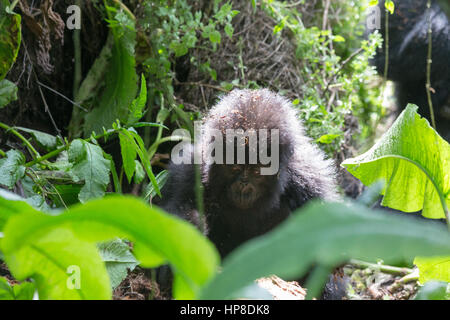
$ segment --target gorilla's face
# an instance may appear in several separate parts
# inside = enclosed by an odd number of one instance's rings
[[[223,181],[226,187],[226,194],[223,196],[235,207],[244,210],[250,209],[259,205],[266,198],[267,198],[277,182],[276,175],[261,175],[260,171],[261,167],[260,165],[222,165],[221,169],[223,173],[222,176],[227,181]]]

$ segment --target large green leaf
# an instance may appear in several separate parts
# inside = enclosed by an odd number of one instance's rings
[[[139,263],[133,255],[130,250],[130,248],[125,242],[120,239],[115,239],[115,240],[103,242],[99,243],[98,247],[100,251],[101,256],[106,265],[107,270],[111,283],[112,289],[115,289],[125,278],[128,274],[128,271],[133,271],[134,269]]]
[[[50,216],[31,209],[9,217],[1,244],[1,249],[14,276],[20,279],[32,276],[42,280],[38,287],[41,296],[55,298],[65,297],[76,298],[105,298],[105,285],[110,291],[110,284],[105,279],[106,271],[97,266],[99,256],[94,254],[90,245],[96,242],[109,240],[119,236],[134,242],[134,254],[144,267],[155,267],[167,261],[173,268],[175,275],[183,280],[188,286],[175,292],[177,298],[193,298],[198,296],[199,291],[215,274],[219,260],[217,252],[212,244],[192,225],[166,213],[155,207],[150,208],[147,204],[135,198],[119,196],[112,196],[99,200],[91,201],[83,205],[76,205],[58,216]],[[63,272],[68,265],[79,265],[82,273],[81,279],[85,281],[77,295],[65,287],[67,276]],[[97,278],[89,278],[93,273],[99,273]],[[3,210],[0,201],[0,217]],[[68,237],[73,232],[73,238]],[[39,256],[40,251],[45,252]],[[84,240],[80,243],[77,239]]]
[[[104,196],[106,188],[110,180],[109,176],[110,170],[110,160],[105,159],[103,155],[103,151],[100,147],[80,139],[76,139],[71,144],[68,151],[69,160],[73,165],[71,172],[74,176],[80,180],[84,180],[84,186],[82,187],[78,196],[79,200],[83,203],[90,199]]]
[[[68,228],[54,228],[50,230],[27,229],[30,233],[28,239],[23,241],[17,238],[10,241],[12,233],[17,233],[17,229],[27,223],[21,220],[20,225],[16,225],[16,221],[20,221],[25,215],[21,214],[11,218],[5,229],[5,237],[2,243],[2,250],[5,256],[5,260],[12,274],[16,279],[23,280],[31,277],[35,280],[40,299],[111,299],[111,288],[105,266],[98,252],[95,244],[79,240]],[[75,277],[79,277],[79,289],[68,286],[73,271]],[[30,212],[27,216],[34,219],[39,216]]]
[[[7,105],[11,102],[17,100],[17,93],[18,89],[16,85],[10,81],[6,79],[2,79],[4,80],[0,80],[0,108],[1,108]]]
[[[29,204],[21,197],[11,192],[1,189],[0,190],[0,206],[1,210],[0,215],[0,231],[2,231],[5,225],[9,218],[21,212],[29,210],[33,210],[33,207]]]
[[[446,282],[431,281],[427,283],[426,283],[424,287],[420,288],[415,299],[416,300],[450,300],[450,284]]]
[[[0,300],[32,300],[34,294],[35,288],[34,283],[30,282],[24,282],[20,284],[16,284],[12,286],[9,284],[5,278],[0,277]]]
[[[444,218],[443,205],[450,206],[450,145],[436,133],[430,126],[427,120],[422,118],[416,113],[417,106],[409,104],[392,126],[370,150],[360,156],[345,160],[342,164],[349,172],[359,179],[366,185],[370,185],[379,180],[387,182],[382,192],[383,196],[382,205],[406,212],[413,212],[421,210],[423,215],[430,218]]]
[[[8,1],[0,1],[0,80],[4,79],[7,73],[15,61],[17,57],[20,46],[21,40],[21,16],[9,11],[8,7],[9,3]]]
[[[38,143],[39,145],[49,151],[54,149],[57,147],[58,141],[56,137],[47,133],[32,129],[21,127],[15,127],[15,129],[25,132],[29,133]]]
[[[6,158],[0,159],[0,184],[4,185],[11,189],[12,189],[17,181],[24,175],[25,171],[25,156],[20,152],[16,150],[9,150],[6,154]]]
[[[110,63],[110,67],[106,75],[106,86],[98,105],[90,113],[86,115],[84,131],[86,136],[90,136],[93,131],[98,133],[103,131],[103,127],[107,129],[111,128],[113,123],[118,119],[125,123],[128,121],[129,109],[136,95],[137,89],[137,76],[135,70],[134,48],[136,41],[136,32],[134,28],[134,22],[125,15],[120,15],[120,21],[118,12],[116,20],[111,21],[110,28],[113,33],[115,42],[112,51],[112,57]],[[112,23],[117,21],[124,22],[128,25],[116,24]],[[112,10],[109,6],[107,10]]]
[[[429,281],[434,280],[441,281],[450,282],[450,255],[445,257],[417,257],[414,259],[414,263],[419,269],[419,281],[423,284]]]
[[[223,264],[223,269],[202,293],[201,297],[208,299],[221,299],[233,297],[235,293],[256,279],[274,274],[287,279],[298,279],[314,265],[321,266],[328,270],[352,258],[368,261],[373,261],[379,258],[389,264],[410,259],[417,255],[435,256],[450,254],[450,234],[443,225],[426,222],[382,212],[375,212],[361,206],[345,204],[327,204],[313,203],[299,211],[270,233],[248,242],[230,254]]]

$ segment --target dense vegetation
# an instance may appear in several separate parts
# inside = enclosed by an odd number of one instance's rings
[[[98,0],[86,1],[40,1],[40,7],[33,8],[29,0],[0,0],[0,139],[0,293],[0,299],[31,299],[37,289],[40,299],[103,299],[120,298],[120,284],[131,279],[139,269],[151,285],[151,289],[143,290],[145,299],[159,298],[153,279],[153,269],[168,262],[174,272],[173,296],[178,299],[266,298],[267,293],[251,284],[254,280],[274,274],[287,279],[298,279],[315,267],[307,282],[308,298],[319,297],[328,274],[337,266],[350,262],[347,268],[354,281],[357,268],[402,270],[395,284],[412,281],[423,289],[416,296],[422,299],[449,298],[450,266],[450,232],[443,224],[370,209],[378,195],[382,195],[382,206],[409,213],[420,211],[424,218],[444,220],[449,228],[450,182],[450,146],[418,113],[415,105],[401,106],[404,110],[392,124],[392,105],[382,98],[389,88],[369,62],[384,41],[377,31],[365,36],[364,11],[378,1],[301,1],[290,3],[272,0],[227,2],[223,1]],[[169,135],[176,128],[193,129],[193,123],[224,93],[236,88],[256,88],[267,87],[290,98],[309,134],[320,147],[342,167],[341,192],[352,197],[338,204],[310,203],[269,234],[244,244],[222,263],[212,243],[191,225],[162,211],[156,204],[166,179],[168,154],[173,142],[182,138]],[[65,10],[74,3],[82,9],[81,29],[69,29],[70,14]],[[386,1],[386,8],[394,14],[394,2]],[[352,296],[360,299],[363,288]],[[407,298],[415,297],[416,289]]]

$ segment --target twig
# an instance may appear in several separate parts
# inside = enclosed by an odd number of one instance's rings
[[[53,117],[51,113],[48,105],[46,101],[45,97],[43,93],[40,85],[38,84],[38,88],[44,104],[45,108],[45,112],[48,113],[48,114],[53,126],[57,132],[57,135],[62,139],[60,140],[64,141],[60,130],[56,124]],[[39,81],[37,75],[35,74],[36,79],[37,83],[39,83]]]
[[[431,97],[431,81],[430,79],[431,75],[432,53],[432,39],[431,16],[431,0],[427,0],[428,22],[427,20],[428,28],[428,48],[427,57],[426,80],[426,90],[428,103],[430,111],[430,114],[432,126],[436,131],[436,126],[434,114],[433,105]]]
[[[75,102],[59,92],[52,88],[42,83],[38,80],[37,81],[38,85],[39,85],[49,90],[63,98],[74,105],[86,112],[88,112],[88,110],[76,102]]]
[[[384,78],[385,82],[386,82],[388,74],[389,58],[389,12],[386,8],[385,10],[385,59],[384,74]]]
[[[353,259],[351,259],[349,263],[359,268],[369,268],[387,273],[394,274],[407,275],[412,273],[414,269],[389,266],[387,265],[375,264],[359,260]]]
[[[325,30],[327,26],[328,22],[328,13],[330,5],[330,0],[326,0],[325,2],[325,6],[324,11],[322,25],[322,30]]]
[[[73,34],[74,54],[74,72],[73,93],[73,97],[76,97],[77,95],[82,78],[82,62],[81,51],[80,38],[81,30],[77,29],[75,29]],[[76,0],[76,2],[75,2],[77,6],[81,7],[82,3],[81,0]],[[87,110],[83,108],[82,109],[87,112]]]
[[[346,64],[348,64],[353,58],[359,54],[365,49],[362,48],[360,48],[354,52],[345,60],[343,62],[339,68],[334,74],[332,80],[328,81],[325,89],[324,92],[325,94],[329,89],[329,87],[332,82],[335,82],[335,80],[338,74],[342,71]]]

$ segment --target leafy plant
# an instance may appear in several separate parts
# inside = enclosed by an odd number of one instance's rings
[[[193,298],[198,295],[200,289],[215,274],[219,259],[217,253],[212,244],[208,241],[190,224],[163,212],[155,207],[151,208],[140,200],[119,196],[113,196],[72,207],[68,210],[53,216],[39,212],[23,202],[0,198],[0,216],[6,223],[3,230],[5,237],[1,240],[0,247],[9,268],[16,279],[23,280],[31,276],[34,280],[41,299],[111,299],[111,287],[106,269],[95,243],[121,236],[134,242],[133,252],[143,267],[155,267],[167,262],[172,265],[176,280],[174,287],[174,295],[178,298]],[[81,273],[78,287],[67,285],[77,273]],[[79,270],[68,274],[69,270]]]
[[[125,12],[107,4],[107,1],[104,1],[109,23],[109,27],[114,39],[114,44],[112,48],[112,56],[109,65],[110,67],[106,75],[105,83],[106,87],[96,107],[91,112],[86,115],[85,119],[84,130],[85,136],[90,136],[92,132],[101,132],[103,128],[110,129],[117,118],[123,123],[127,124],[129,115],[129,107],[135,97],[137,90],[137,77],[135,69],[135,56],[134,52],[136,32],[134,20],[128,16]],[[135,116],[136,111],[132,110],[132,115]]]
[[[24,282],[20,284],[16,284],[11,286],[5,278],[0,277],[0,300],[31,300],[33,297],[35,289],[34,283],[30,282]]]
[[[21,42],[21,16],[11,11],[9,7],[10,4],[8,0],[1,0],[0,3],[0,81],[3,80],[9,70],[15,61],[17,57]]]
[[[127,243],[126,243],[120,239],[115,239],[115,240],[99,243],[98,246],[99,252],[105,264],[109,277],[112,289],[115,289],[125,278],[139,263],[133,255],[130,250],[130,248]]]
[[[318,296],[332,268],[352,258],[369,261],[379,259],[392,263],[406,258],[410,259],[417,255],[428,256],[444,255],[450,253],[450,235],[443,226],[425,223],[379,211],[374,212],[361,206],[346,204],[323,204],[315,203],[297,211],[294,215],[273,231],[256,239],[250,241],[234,251],[223,263],[223,269],[203,291],[201,297],[207,299],[222,299],[239,297],[240,290],[258,278],[275,274],[283,278],[290,279],[301,278],[313,264],[317,266],[306,286],[310,298]]]
[[[391,127],[372,148],[365,153],[355,158],[345,160],[342,164],[351,173],[365,184],[370,185],[380,180],[384,182],[384,186],[380,193],[384,195],[382,205],[406,212],[413,212],[421,210],[423,216],[431,218],[446,218],[450,228],[448,207],[450,203],[450,155],[450,145],[435,132],[426,119],[421,118],[417,111],[417,106],[408,105]],[[450,281],[450,257],[430,258],[418,257],[413,261],[420,269],[420,281],[424,283],[431,280]]]
[[[416,111],[418,106],[408,105],[391,127],[373,147],[365,153],[355,158],[345,160],[341,165],[366,185],[370,185],[379,180],[383,180],[385,185],[381,193],[384,195],[382,205],[406,212],[412,212],[422,210],[422,215],[431,218],[443,218],[447,216],[448,222],[448,207],[450,203],[450,159],[450,145],[438,135],[430,126],[427,120],[420,117]]]
[[[426,284],[421,288],[416,296],[415,300],[449,300],[450,296],[449,283],[444,282],[432,281]]]

